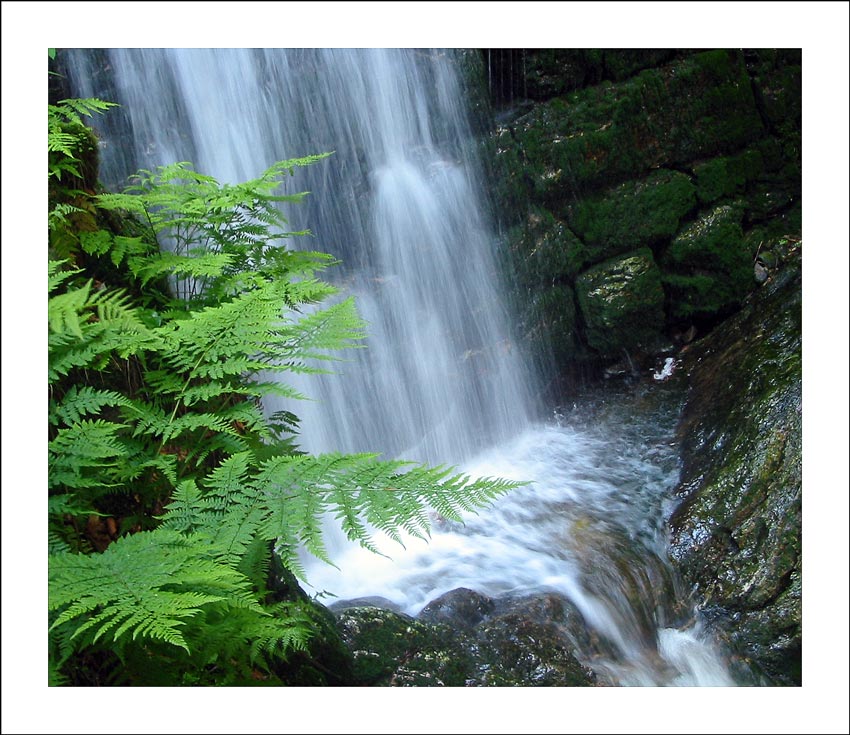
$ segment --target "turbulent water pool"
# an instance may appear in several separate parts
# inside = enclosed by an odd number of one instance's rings
[[[435,517],[432,537],[428,542],[408,537],[403,548],[387,538],[379,545],[385,558],[339,541],[334,550],[337,569],[318,562],[309,565],[308,578],[314,594],[329,594],[340,598],[383,597],[415,617],[430,600],[462,586],[496,598],[547,591],[565,596],[577,607],[594,639],[602,642],[585,660],[604,683],[623,685],[686,686],[726,686],[734,684],[722,654],[703,633],[666,558],[667,521],[679,472],[674,430],[680,401],[676,389],[650,382],[634,387],[598,392],[554,413],[550,420],[530,427],[512,440],[481,453],[460,468],[473,476],[496,476],[529,482],[461,525]]]

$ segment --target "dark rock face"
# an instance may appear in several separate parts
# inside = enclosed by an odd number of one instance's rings
[[[738,313],[686,352],[691,391],[679,427],[682,443],[683,469],[679,494],[684,498],[671,517],[671,557],[730,646],[756,665],[776,684],[797,685],[801,683],[801,569],[802,418],[801,411],[801,275],[799,248],[794,243],[782,254],[787,260],[768,273],[767,280]]]
[[[354,680],[359,685],[386,686],[593,686],[596,682],[595,673],[578,662],[576,655],[579,650],[588,650],[590,645],[582,617],[570,602],[555,594],[534,595],[513,599],[495,599],[460,587],[427,604],[417,620],[401,613],[375,607],[346,607],[337,612],[337,623],[343,639],[354,657]]]
[[[599,323],[581,304],[582,280],[604,263],[648,247],[660,273],[664,309],[656,329],[669,339],[694,327],[703,335],[739,309],[745,298],[765,280],[754,259],[786,237],[801,234],[801,57],[794,50],[512,50],[484,52],[497,125],[490,138],[496,204],[505,225],[509,272],[515,275],[514,309],[520,317],[520,335],[555,385],[559,374],[581,373],[602,375],[612,360],[638,360],[646,339],[636,340],[630,329],[600,337]]]
[[[495,607],[495,603],[490,597],[466,588],[459,588],[449,592],[430,602],[419,614],[419,619],[426,622],[450,624],[459,628],[471,630],[492,613]]]
[[[466,636],[445,625],[420,622],[404,614],[376,607],[352,607],[337,613],[337,623],[343,639],[354,657],[354,684],[365,686],[464,686],[474,667],[471,646]]]

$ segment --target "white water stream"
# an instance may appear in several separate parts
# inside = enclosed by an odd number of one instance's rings
[[[339,375],[308,378],[295,387],[317,400],[296,406],[268,403],[268,410],[292,409],[302,420],[301,446],[310,451],[370,451],[437,464],[455,464],[471,474],[532,481],[459,529],[438,519],[429,545],[411,541],[406,552],[388,541],[386,551],[392,560],[339,544],[336,569],[315,563],[307,572],[314,589],[343,597],[384,596],[414,615],[434,597],[463,585],[491,595],[546,589],[568,596],[610,653],[592,663],[604,680],[625,685],[732,685],[721,657],[695,626],[679,631],[672,622],[677,593],[664,557],[664,516],[677,473],[671,415],[650,412],[636,423],[628,411],[597,411],[589,404],[546,422],[534,400],[536,381],[515,344],[501,298],[503,290],[493,251],[497,243],[482,192],[486,191],[467,117],[460,53],[408,50],[116,49],[69,54],[75,94],[119,101],[123,108],[103,121],[104,180],[115,188],[135,170],[189,159],[198,170],[228,183],[256,176],[277,160],[334,150],[333,158],[296,174],[291,191],[311,190],[307,205],[287,213],[295,230],[310,227],[316,237],[302,246],[332,253],[344,263],[331,276],[346,294],[353,294],[369,329],[367,348],[353,353]]]

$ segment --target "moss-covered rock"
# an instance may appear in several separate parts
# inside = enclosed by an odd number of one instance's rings
[[[612,259],[596,266],[581,274],[576,281],[577,295],[585,328],[587,343],[603,357],[621,357],[623,351],[652,351],[663,338],[661,333],[664,325],[664,293],[662,288],[660,272],[649,249],[643,248],[628,255]]]
[[[748,183],[756,179],[764,170],[764,162],[761,152],[756,146],[734,156],[720,156],[697,165],[693,168],[696,179],[696,193],[701,203],[708,204],[742,193]]]
[[[614,255],[668,240],[677,232],[680,222],[696,205],[695,189],[689,177],[684,173],[662,170],[653,173],[644,179],[625,183],[608,191],[603,195],[584,199],[568,208],[569,225],[586,244],[593,263]]]
[[[598,359],[618,342],[604,339],[605,327],[588,321],[583,309],[576,322],[572,296],[588,289],[575,281],[584,269],[649,246],[663,273],[665,322],[658,331],[668,334],[685,333],[692,325],[703,332],[734,312],[771,270],[769,249],[783,236],[801,234],[801,56],[798,50],[522,50],[497,56],[511,66],[510,76],[525,73],[523,90],[511,81],[513,97],[532,97],[501,111],[499,126],[489,140],[496,164],[491,169],[494,197],[510,251],[505,268],[514,276],[512,297],[524,336],[535,353],[547,353],[540,365],[556,364],[560,375],[596,374],[601,367]],[[559,379],[546,372],[546,380],[555,385]]]
[[[537,100],[546,100],[599,81],[604,73],[603,51],[588,49],[528,49],[521,59],[524,63],[523,88],[524,96]]]
[[[496,604],[491,597],[467,588],[458,588],[444,594],[428,603],[419,614],[419,619],[426,622],[441,623],[447,624],[461,629],[470,630],[492,614]]]
[[[802,57],[800,49],[758,49],[748,52],[747,65],[752,78],[756,100],[763,115],[771,128],[784,134],[800,130],[802,111]]]
[[[482,56],[495,102],[502,107],[524,99],[544,101],[605,80],[622,81],[645,69],[659,66],[683,54],[673,49],[486,49]]]
[[[534,195],[556,211],[576,195],[606,185],[613,185],[661,166],[680,166],[699,159],[734,153],[764,133],[741,52],[719,50],[695,54],[658,68],[648,69],[620,83],[603,82],[565,95],[538,106],[513,124],[514,138],[522,150]]]
[[[512,256],[518,283],[523,288],[534,288],[540,285],[549,285],[553,283],[566,282],[577,274],[583,266],[591,262],[591,254],[588,248],[565,223],[543,208],[533,207],[529,212],[524,223],[511,229],[508,243]]]
[[[663,280],[668,293],[669,311],[673,320],[715,320],[727,315],[737,308],[754,284],[753,275],[753,254],[749,249],[741,227],[742,206],[721,205],[703,214],[676,236],[661,258],[661,266],[664,272]]]
[[[695,587],[701,602],[732,647],[757,666],[776,684],[800,684],[801,626],[801,502],[802,480],[801,348],[801,281],[798,249],[793,250],[785,263],[736,315],[687,352],[691,391],[678,429],[682,440],[683,466],[679,495],[684,499],[671,518],[672,535],[671,556],[687,581]]]
[[[334,616],[331,611],[311,598],[303,591],[293,573],[281,564],[279,558],[275,555],[269,572],[268,587],[271,600],[297,603],[301,613],[309,618],[312,635],[305,650],[291,653],[285,662],[274,664],[274,673],[289,686],[351,686],[355,681],[352,656],[339,632]]]
[[[673,49],[603,49],[602,54],[604,65],[604,77],[613,81],[620,81],[632,76],[640,71],[661,66],[674,58],[678,52]]]
[[[572,288],[566,285],[556,284],[548,287],[541,287],[534,293],[524,318],[521,322],[524,340],[534,354],[550,351],[553,358],[560,364],[579,357],[579,347],[576,337],[576,315],[575,296]]]
[[[581,615],[566,599],[554,594],[545,594],[516,600],[507,605],[497,614],[483,621],[477,628],[484,664],[479,670],[479,683],[488,686],[591,686],[596,684],[596,675],[577,660],[576,653],[583,648],[586,652],[591,646]]]

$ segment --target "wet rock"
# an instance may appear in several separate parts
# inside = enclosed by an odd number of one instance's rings
[[[595,673],[578,661],[579,652],[593,651],[593,646],[580,614],[569,601],[555,594],[532,595],[520,598],[494,599],[472,590],[460,588],[439,597],[424,608],[419,619],[376,607],[352,607],[336,611],[338,625],[343,639],[353,655],[355,682],[362,685],[391,686],[587,686],[596,684]]]
[[[576,315],[579,273],[612,258],[649,246],[663,274],[664,299],[662,333],[670,336],[696,324],[703,333],[737,310],[745,297],[769,277],[771,266],[754,262],[760,245],[801,231],[801,57],[796,50],[522,50],[508,50],[505,56],[519,81],[512,94],[524,98],[492,133],[494,193],[510,253],[504,269],[512,275],[514,308],[520,316],[521,334],[550,385],[560,385],[560,375],[597,378],[611,361],[623,359],[627,346],[611,344],[603,347],[604,328],[586,336],[581,314]]]
[[[282,565],[278,556],[273,554],[267,582],[270,596],[274,601],[295,603],[302,614],[309,618],[312,635],[305,650],[291,652],[285,662],[273,663],[273,670],[282,680],[293,686],[351,686],[354,680],[353,657],[340,634],[334,615],[324,606],[309,597],[300,586],[294,574]]]
[[[661,332],[664,325],[664,297],[660,272],[649,249],[645,248],[628,255],[607,261],[586,271],[576,281],[577,295],[585,325],[587,343],[604,357],[620,357],[624,351],[642,350],[651,351],[663,340]]]
[[[421,622],[404,614],[375,607],[353,607],[337,612],[337,622],[343,639],[353,655],[355,684],[373,686],[463,686],[474,669],[473,647],[466,636],[445,625]]]
[[[540,285],[561,282],[576,275],[591,259],[591,255],[587,247],[570,229],[567,224],[543,208],[535,208],[527,214],[523,224],[514,228],[509,234],[509,246],[513,253],[517,269],[517,276],[522,287],[535,287]]]
[[[332,612],[339,612],[347,609],[359,607],[373,607],[388,610],[395,612],[402,612],[402,608],[392,601],[380,596],[368,596],[346,600],[339,600],[327,606]]]
[[[554,358],[559,362],[566,362],[579,356],[581,349],[576,338],[576,316],[575,295],[573,289],[566,285],[557,284],[547,287],[540,287],[533,297],[521,322],[523,338],[533,351],[542,353],[550,350]]]
[[[443,623],[462,629],[472,629],[494,610],[495,604],[492,598],[482,594],[466,588],[457,588],[428,603],[419,614],[418,618],[424,622]]]
[[[700,202],[708,204],[743,193],[748,183],[755,180],[764,170],[764,161],[759,148],[754,146],[735,156],[720,156],[694,166],[693,170],[696,178],[696,192]]]
[[[570,196],[627,180],[664,165],[679,165],[702,158],[731,153],[755,140],[764,130],[740,51],[715,50],[694,54],[660,67],[647,69],[617,84],[601,80],[543,103],[513,125],[514,138],[522,148],[533,191],[554,210],[570,201]]]
[[[737,314],[694,345],[685,355],[691,390],[679,427],[684,465],[678,492],[683,499],[671,518],[671,556],[687,582],[693,585],[702,604],[713,611],[714,625],[744,659],[752,661],[776,684],[800,685],[801,627],[801,504],[802,480],[801,349],[801,274],[798,248]]]
[[[717,320],[735,311],[753,286],[753,262],[741,228],[742,210],[739,206],[721,205],[703,213],[698,219],[679,233],[666,250],[660,261],[664,274],[663,278],[669,300],[671,317],[683,321],[698,319]]]
[[[476,683],[489,686],[589,686],[596,684],[596,676],[589,668],[579,663],[577,656],[591,648],[591,643],[581,615],[568,600],[554,593],[526,597],[508,602],[500,613],[482,622],[476,630],[480,645],[483,664],[476,673]]]

